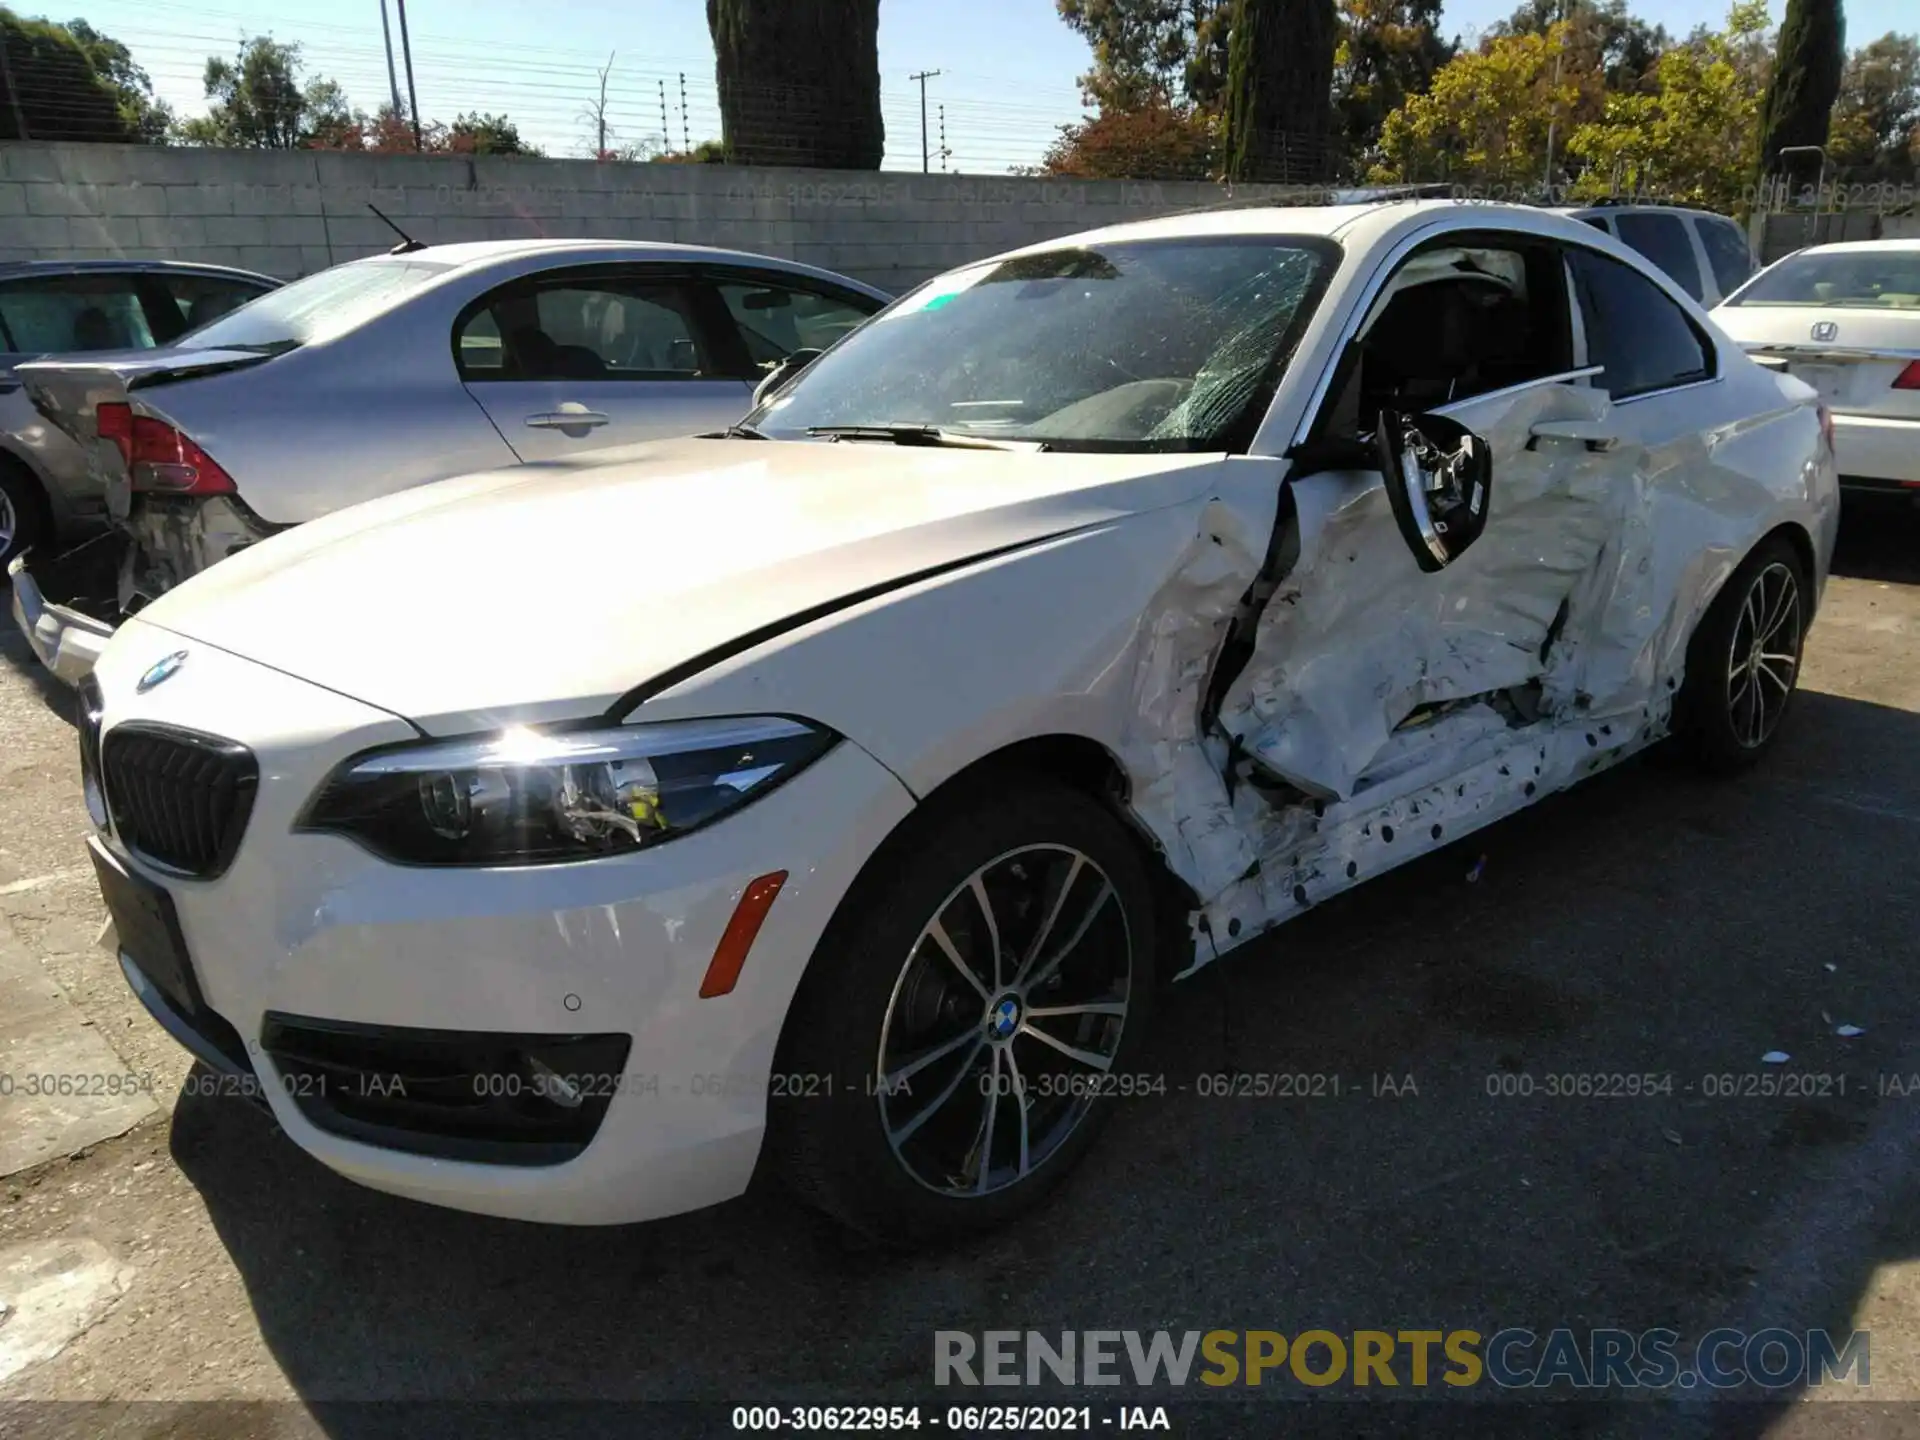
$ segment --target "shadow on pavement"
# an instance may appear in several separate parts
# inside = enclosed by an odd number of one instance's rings
[[[1843,503],[1843,515],[1832,564],[1833,574],[1855,578],[1898,583],[1920,583],[1920,504],[1906,496],[1849,495]]]
[[[1330,903],[1181,986],[1165,1002],[1146,1068],[1166,1075],[1167,1095],[1124,1102],[1088,1162],[1045,1209],[1009,1230],[950,1252],[900,1257],[854,1244],[768,1186],[708,1212],[602,1231],[534,1227],[434,1209],[358,1189],[308,1159],[244,1104],[183,1097],[171,1144],[242,1273],[267,1344],[320,1423],[341,1437],[377,1433],[376,1411],[324,1402],[388,1399],[969,1403],[1043,1398],[1030,1391],[933,1390],[936,1330],[1333,1329],[1673,1328],[1693,1338],[1718,1325],[1847,1326],[1884,1244],[1875,1187],[1855,1184],[1864,1161],[1919,1115],[1875,1094],[1874,1075],[1900,1067],[1920,1033],[1920,975],[1911,964],[1920,875],[1904,862],[1920,812],[1920,716],[1806,692],[1775,754],[1742,781],[1709,782],[1667,765],[1633,764]],[[1709,1418],[1666,1403],[1615,1407],[1672,1432],[1755,1433],[1778,1417],[1771,1406],[1716,1407]],[[1202,1086],[1212,1074],[1337,1076],[1337,1099],[1220,1098]],[[1555,1099],[1550,1076],[1665,1077],[1651,1094]],[[1812,1077],[1792,1095],[1726,1098],[1748,1075]],[[1334,1407],[1358,1433],[1425,1407]],[[1305,1388],[1273,1378],[1234,1399],[1299,1399]],[[1217,1396],[1194,1385],[1150,1398],[1191,1411]],[[1088,1393],[1051,1390],[1047,1402],[1085,1404]],[[1589,1429],[1560,1410],[1552,1433]],[[1834,1036],[1842,1020],[1867,1027],[1858,1040]]]

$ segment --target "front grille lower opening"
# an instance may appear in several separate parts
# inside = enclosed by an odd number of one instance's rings
[[[363,1025],[268,1013],[260,1043],[279,1071],[283,1087],[309,1121],[324,1131],[384,1148],[480,1163],[535,1165],[561,1164],[582,1152],[594,1137],[613,1098],[630,1080],[623,1072],[631,1041],[626,1034],[555,1035],[452,1031]]]

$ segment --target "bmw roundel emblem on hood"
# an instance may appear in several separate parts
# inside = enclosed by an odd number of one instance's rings
[[[1837,338],[1837,324],[1832,321],[1821,321],[1815,323],[1811,328],[1811,338],[1816,341],[1823,342],[1830,342]]]
[[[136,683],[136,693],[146,693],[171,678],[184,664],[187,658],[187,652],[183,650],[171,653],[151,666]]]

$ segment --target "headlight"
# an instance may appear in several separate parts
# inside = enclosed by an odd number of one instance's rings
[[[583,730],[514,729],[486,738],[410,745],[351,759],[329,777],[294,828],[344,834],[391,861],[426,865],[502,865],[576,860],[633,851],[709,823],[777,785],[826,752],[840,738],[829,730],[789,718],[769,716],[636,724]]]

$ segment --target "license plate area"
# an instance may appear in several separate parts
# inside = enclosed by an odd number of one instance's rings
[[[94,836],[87,843],[104,901],[113,920],[120,948],[183,1018],[194,1017],[204,1008],[171,896],[162,888],[131,871]]]
[[[1790,373],[1815,389],[1822,399],[1831,400],[1839,398],[1845,387],[1848,367],[1838,364],[1812,364],[1796,363],[1790,367]]]

